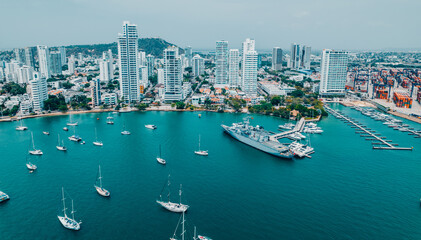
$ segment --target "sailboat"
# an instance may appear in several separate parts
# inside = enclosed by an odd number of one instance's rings
[[[33,155],[41,155],[44,153],[40,150],[35,148],[35,146],[33,137],[33,133],[31,131],[32,143],[33,150],[29,150],[29,153]]]
[[[107,124],[112,125],[114,124],[113,120],[112,122],[113,118],[110,114],[109,114],[107,118]]]
[[[37,166],[36,165],[31,163],[31,162],[28,161],[28,159],[27,157],[26,161],[27,159],[26,166],[28,169],[28,170],[33,171],[37,169]]]
[[[180,235],[182,240],[186,239],[185,238],[185,232],[186,234],[185,225],[185,213],[183,212],[179,220],[173,235],[170,239],[171,240],[177,240],[176,235],[177,235],[177,231],[180,224],[181,221],[182,229],[181,233]],[[196,225],[194,228],[194,231],[193,240],[213,240],[210,238],[205,236],[199,235],[197,235],[196,229]]]
[[[23,126],[23,121],[21,118],[20,122],[20,126],[16,127],[15,129],[18,131],[24,131],[28,129],[26,126]]]
[[[103,146],[103,145],[102,141],[98,141],[97,134],[97,130],[95,127],[95,134],[96,140],[92,143],[96,146]]]
[[[161,156],[161,145],[159,145],[159,155],[156,159],[159,163],[165,165],[166,163],[166,162]]]
[[[200,134],[199,136],[199,150],[195,151],[195,154],[203,156],[208,156],[208,151],[206,150],[200,150]]]
[[[75,132],[76,128],[74,126],[74,135],[73,135],[67,138],[72,141],[78,142],[82,140],[82,138],[75,134]]]
[[[110,196],[110,192],[102,187],[102,178],[100,164],[99,166],[98,177],[94,186],[96,190],[101,196],[108,197]],[[99,187],[97,184],[99,180]]]
[[[62,143],[60,146],[60,137],[58,133],[58,146],[57,144],[56,148],[61,151],[65,151],[68,149],[64,146],[64,142],[62,139]]]
[[[190,207],[189,206],[181,203],[182,187],[180,184],[179,197],[180,202],[178,203],[171,202],[170,199],[170,176],[168,178],[168,186],[167,184],[168,189],[168,193],[167,198],[168,196],[168,202],[162,201],[162,192],[161,190],[160,200],[156,200],[156,202],[169,211],[178,213],[188,211],[186,210]],[[164,186],[163,191],[165,188]]]
[[[72,115],[70,115],[70,122],[69,122],[65,125],[70,126],[77,126],[78,124],[78,122],[72,122]]]
[[[80,229],[80,224],[83,222],[78,222],[75,220],[74,213],[75,213],[73,203],[73,198],[72,201],[72,210],[71,212],[72,218],[68,217],[66,213],[65,199],[64,194],[64,189],[62,186],[62,190],[63,212],[64,216],[57,216],[62,225],[66,228],[72,230],[76,230],[76,231]]]

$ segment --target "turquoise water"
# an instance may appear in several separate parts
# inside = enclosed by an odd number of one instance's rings
[[[240,121],[245,115],[234,114],[202,113],[202,118],[197,118],[197,113],[183,112],[137,112],[115,115],[115,125],[106,125],[107,114],[88,114],[74,115],[72,120],[80,122],[75,131],[87,142],[84,146],[67,140],[73,131],[66,132],[62,130],[69,116],[37,118],[23,121],[30,130],[23,132],[14,131],[17,123],[0,123],[0,189],[10,195],[11,200],[0,205],[0,239],[25,239],[29,237],[37,239],[170,239],[180,218],[178,214],[168,212],[155,203],[170,173],[173,200],[177,200],[178,184],[183,184],[183,202],[191,206],[186,215],[188,236],[192,235],[193,227],[197,226],[199,234],[210,236],[214,239],[421,239],[421,210],[420,206],[421,188],[421,140],[389,128],[351,109],[340,106],[335,106],[402,146],[413,146],[415,151],[376,151],[371,149],[371,144],[359,136],[348,125],[330,116],[318,124],[324,129],[323,135],[312,135],[311,142],[316,151],[312,158],[290,161],[275,158],[236,141],[222,132],[220,125]],[[56,217],[62,209],[61,186],[73,197],[76,210],[76,219],[82,219],[81,231],[76,232],[64,229]],[[43,156],[29,158],[39,167],[32,175],[27,171],[25,163],[32,130],[36,146],[44,152]],[[267,116],[254,115],[253,124],[263,125],[266,129],[274,131],[284,120]],[[97,173],[98,164],[101,164],[104,187],[112,192],[109,199],[99,196],[93,187]],[[199,133],[202,140],[202,148],[209,150],[209,157],[196,156],[193,152],[197,149]],[[64,140],[68,150],[66,154],[55,149],[58,132]],[[159,149],[162,144],[162,156],[168,161],[165,167],[155,161]],[[104,146],[98,147],[91,145],[95,138],[95,126]],[[120,135],[124,125],[133,134],[128,136]],[[153,131],[145,128],[144,124],[155,124],[159,128]],[[43,135],[41,131],[50,131],[50,136]],[[409,124],[421,130],[421,125]]]

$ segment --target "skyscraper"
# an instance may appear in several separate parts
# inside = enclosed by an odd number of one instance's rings
[[[283,53],[281,48],[279,47],[275,47],[273,48],[272,59],[272,70],[277,71],[281,70],[282,68],[282,61]]]
[[[235,87],[240,87],[239,70],[239,59],[240,61],[239,50],[237,49],[230,49],[229,52],[229,83],[230,87],[237,88]]]
[[[148,72],[148,76],[152,76],[154,75],[155,61],[155,57],[153,55],[149,54],[146,56],[147,68]]]
[[[195,76],[199,76],[204,74],[205,67],[204,66],[204,60],[201,56],[197,54],[192,59],[192,71],[194,75]]]
[[[308,70],[310,69],[311,59],[310,60],[311,54],[311,48],[312,47],[303,45],[302,48],[302,54],[301,67],[304,69]]]
[[[192,48],[191,46],[187,46],[185,49],[185,55],[187,59],[187,67],[191,67],[192,65]]]
[[[228,84],[228,42],[226,41],[217,41],[216,44],[216,52],[215,61],[216,65],[215,76],[215,83],[218,84]]]
[[[25,64],[30,67],[35,68],[35,64],[34,57],[33,48],[29,47],[25,47]]]
[[[99,79],[102,81],[108,81],[112,79],[112,75],[110,69],[111,62],[107,59],[101,59],[99,62],[100,74]]]
[[[32,97],[33,107],[35,111],[40,111],[43,109],[44,105],[44,101],[48,99],[47,83],[46,78],[46,77],[36,72],[33,73],[33,78],[30,82],[31,90]]]
[[[38,53],[39,69],[39,74],[47,79],[50,78],[51,75],[50,70],[50,57],[49,50],[47,46],[38,45],[37,48]]]
[[[60,46],[62,47],[59,47],[59,51],[61,55],[61,62],[62,66],[66,65],[67,61],[66,54],[66,48],[64,46]]]
[[[291,45],[291,51],[290,64],[290,68],[293,69],[297,69],[300,67],[301,63],[301,58],[302,60],[301,53],[302,55],[301,46],[298,44],[294,43],[292,44]]]
[[[243,61],[242,62],[242,90],[248,95],[257,95],[257,68],[258,54],[255,50],[255,40],[247,38],[245,42],[243,42],[242,57]]]
[[[178,48],[176,47],[170,47],[164,50],[164,76],[165,86],[164,101],[177,101],[182,100],[183,96],[182,95],[183,91],[182,90],[182,72],[181,59],[179,55]]]
[[[144,51],[140,51],[138,52],[139,64],[141,66],[147,66],[146,57],[146,53]]]
[[[28,84],[31,79],[32,79],[33,75],[33,71],[31,67],[25,65],[17,69],[17,75],[18,83],[23,84]]]
[[[92,97],[92,104],[95,106],[100,106],[101,104],[101,98],[100,83],[100,79],[96,79],[92,80],[92,87],[91,91]]]
[[[54,75],[61,74],[62,72],[62,64],[61,59],[62,61],[62,56],[60,52],[51,52],[50,55],[50,66],[51,74]]]
[[[144,66],[140,66],[139,69],[139,73],[140,85],[143,87],[140,87],[144,90],[140,93],[144,93],[144,91],[149,85],[149,82],[148,67]]]
[[[321,69],[321,78],[319,90],[320,95],[324,96],[329,95],[343,95],[345,92],[345,85],[347,78],[348,52],[344,51],[337,51],[328,49],[324,49],[322,54]]]
[[[19,63],[25,64],[24,63],[26,62],[25,51],[24,49],[19,48],[15,48],[14,51],[15,56],[15,60]]]
[[[120,82],[120,88],[122,97],[126,103],[134,102],[140,100],[139,66],[137,54],[138,54],[138,39],[137,26],[127,21],[123,22],[123,32],[118,35],[118,50],[119,60]]]

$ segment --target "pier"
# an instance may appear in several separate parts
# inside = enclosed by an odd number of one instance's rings
[[[306,122],[304,118],[301,118],[294,127],[293,129],[279,133],[270,136],[271,141],[277,141],[275,140],[280,139],[288,136],[296,132],[302,132],[304,128]]]
[[[412,150],[412,146],[411,148],[407,147],[397,147],[398,144],[393,144],[391,140],[386,140],[386,138],[384,137],[380,137],[380,134],[376,134],[375,131],[374,131],[359,123],[354,119],[347,116],[325,105],[324,108],[330,113],[337,118],[343,121],[344,122],[348,123],[351,127],[356,129],[356,133],[361,134],[361,137],[365,137],[367,141],[374,141],[376,142],[372,142],[373,147],[371,148],[378,150]]]

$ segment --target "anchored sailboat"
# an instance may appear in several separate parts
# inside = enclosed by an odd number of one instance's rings
[[[73,122],[72,119],[72,115],[70,115],[70,122],[69,122],[65,125],[72,126],[77,126],[78,124],[78,122]]]
[[[76,128],[74,126],[74,135],[73,135],[67,138],[72,141],[79,142],[83,139],[77,135],[76,136],[75,130],[76,132]]]
[[[165,185],[161,192],[160,196],[160,200],[156,200],[156,202],[166,209],[172,212],[176,212],[178,213],[188,211],[186,210],[190,207],[189,206],[181,203],[182,187],[182,185],[180,185],[179,196],[179,203],[175,203],[170,201],[170,176],[168,176],[168,186],[167,184],[168,190],[168,196],[167,194],[168,200],[166,202],[162,200],[162,192],[165,188]]]
[[[102,187],[102,178],[100,164],[99,166],[98,177],[94,186],[96,190],[101,196],[108,197],[110,196],[110,192]],[[99,187],[97,184],[99,180]]]
[[[159,156],[155,159],[157,159],[158,163],[165,165],[166,163],[166,161],[162,158],[161,153],[161,145],[159,145]]]
[[[37,169],[37,166],[29,161],[28,162],[28,158],[26,158],[26,168],[27,166],[28,170],[33,171]]]
[[[31,131],[32,144],[33,150],[29,150],[29,153],[33,155],[41,155],[44,153],[40,150],[35,148],[34,140],[33,138],[33,134]]]
[[[24,131],[28,129],[26,126],[23,126],[23,121],[21,118],[20,122],[20,126],[16,127],[15,129],[18,131]]]
[[[203,156],[208,156],[208,151],[206,150],[200,150],[200,134],[199,137],[199,150],[194,152],[196,153],[195,154]]]
[[[180,233],[181,239],[182,240],[186,239],[185,238],[186,231],[185,228],[185,213],[183,212],[179,220],[173,235],[170,239],[171,240],[177,240],[176,235],[177,235],[177,231],[180,224],[180,222],[182,226],[181,235]],[[210,238],[205,236],[199,235],[197,235],[196,229],[196,225],[194,228],[194,231],[193,240],[213,240]]]
[[[92,143],[96,146],[103,146],[103,142],[102,141],[98,141],[97,134],[97,130],[95,127],[95,134],[96,140]]]
[[[109,112],[107,119],[107,124],[113,125],[114,124],[113,120],[113,116],[112,118]]]
[[[66,151],[67,149],[64,145],[64,141],[62,140],[61,146],[60,143],[60,137],[58,133],[58,146],[57,144],[56,148],[61,151]]]
[[[65,199],[64,194],[64,189],[62,186],[62,194],[63,208],[63,212],[64,216],[57,216],[62,225],[66,228],[72,230],[76,230],[76,231],[80,229],[80,224],[83,222],[78,222],[75,220],[74,213],[75,213],[72,199],[72,210],[71,212],[72,218],[68,217],[66,213]]]

